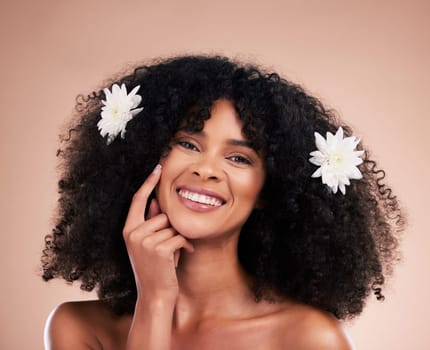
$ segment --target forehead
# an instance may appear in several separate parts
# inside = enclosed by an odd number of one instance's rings
[[[233,104],[228,100],[222,99],[214,102],[209,110],[209,114],[205,116],[204,113],[198,113],[198,118],[190,118],[190,116],[183,121],[183,126],[179,130],[195,133],[198,133],[204,136],[208,136],[208,133],[214,133],[218,135],[229,135],[229,137],[233,137],[239,139],[245,139],[246,137],[243,132],[244,124],[240,118]]]
[[[243,123],[238,114],[234,106],[230,101],[226,100],[216,100],[211,109],[210,119],[206,120],[204,128],[206,129],[215,128],[220,128],[227,133],[238,134],[238,136],[241,136],[243,127]]]
[[[255,118],[249,110],[244,109],[239,112],[234,102],[224,98],[220,98],[211,103],[196,103],[185,113],[176,131],[184,131],[190,133],[200,133],[211,126],[217,125],[221,126],[224,130],[230,132],[230,138],[247,141],[247,145],[259,153],[265,153],[265,151],[267,141],[264,136],[254,124]]]

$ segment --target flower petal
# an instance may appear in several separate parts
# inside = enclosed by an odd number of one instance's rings
[[[121,95],[122,90],[125,89],[125,85],[123,84],[121,85],[121,89],[118,84],[114,84],[112,87],[112,96],[117,96]]]
[[[130,97],[136,95],[137,91],[140,89],[140,85],[139,85],[135,87],[134,87],[130,93],[129,94]],[[137,96],[141,97],[138,95],[137,95]]]
[[[336,184],[337,185],[329,186],[334,194],[336,194],[338,189],[338,185]]]
[[[357,143],[356,142],[356,138],[353,136],[349,137],[348,137],[343,140],[344,145],[349,149],[352,150],[356,147]]]
[[[359,179],[363,177],[357,166],[364,161],[359,157],[365,152],[362,150],[354,151],[360,140],[353,136],[344,138],[344,133],[342,127],[339,127],[334,135],[330,132],[326,132],[326,140],[317,132],[314,133],[317,150],[310,152],[309,162],[320,167],[310,176],[317,177],[321,176],[322,183],[330,187],[333,193],[337,193],[338,188],[344,195],[346,190],[345,186],[350,185],[350,179]]]
[[[123,139],[125,137],[126,127],[127,123],[136,115],[142,111],[144,107],[136,108],[140,103],[142,99],[140,95],[135,95],[139,88],[137,85],[128,95],[127,92],[127,88],[123,82],[120,87],[118,84],[113,84],[111,90],[105,88],[104,91],[106,99],[101,102],[105,105],[101,108],[101,118],[97,124],[99,130],[102,137],[108,136],[107,141],[108,145],[120,134]]]
[[[345,191],[346,193],[345,189],[345,185],[341,183],[339,186],[339,188],[343,195],[345,195]]]
[[[317,132],[314,133],[315,138],[315,142],[318,149],[320,151],[324,153],[327,149],[327,145],[326,141],[323,137],[322,135]]]
[[[342,140],[343,138],[344,133],[343,132],[343,128],[341,127],[339,127],[335,135],[337,139]]]
[[[348,173],[349,177],[349,178],[354,179],[360,179],[362,178],[362,174],[358,168],[354,166],[354,167],[351,168],[349,174]]]
[[[321,168],[319,168],[310,176],[313,177],[318,177],[322,176]]]
[[[132,109],[131,113],[133,117],[139,113],[144,109],[142,108],[138,108],[133,110]]]
[[[330,145],[334,143],[334,139],[335,137],[331,132],[327,132],[326,134],[327,144],[328,144]]]
[[[309,160],[312,164],[317,165],[319,166],[323,164],[326,158],[322,152],[318,151],[314,151],[309,154],[312,156]]]

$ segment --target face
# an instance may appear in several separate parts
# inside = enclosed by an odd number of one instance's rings
[[[161,209],[168,217],[171,224],[180,234],[190,239],[217,237],[224,235],[239,234],[241,228],[256,205],[265,179],[265,174],[263,160],[259,154],[251,148],[242,133],[243,124],[238,117],[233,105],[228,100],[219,100],[214,103],[211,112],[211,117],[205,123],[202,131],[194,133],[180,131],[175,135],[170,152],[161,161],[163,168],[160,181],[157,187],[157,197]]]

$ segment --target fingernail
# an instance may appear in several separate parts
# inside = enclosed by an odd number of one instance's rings
[[[162,167],[161,164],[157,164],[153,171],[153,173],[157,174],[158,173],[160,172]]]

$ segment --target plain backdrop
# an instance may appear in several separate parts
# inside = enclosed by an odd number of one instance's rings
[[[429,315],[429,298],[430,236],[427,228],[429,187],[430,15],[430,1],[314,0],[290,1],[260,0],[213,0],[149,1],[143,0],[0,1],[0,92],[0,167],[0,216],[1,222],[0,248],[1,304],[0,349],[43,349],[43,325],[51,310],[62,301],[96,298],[94,294],[81,292],[77,285],[68,285],[62,281],[43,282],[40,277],[39,262],[44,236],[50,232],[52,212],[57,200],[56,152],[60,127],[67,121],[73,111],[76,94],[89,93],[103,81],[129,64],[154,57],[190,53],[218,53],[259,63],[304,86],[339,114],[355,128],[355,132],[373,151],[373,156],[386,171],[386,179],[400,199],[409,217],[409,226],[402,243],[403,258],[385,290],[386,300],[382,303],[370,298],[363,314],[346,325],[358,349],[422,350],[430,348]]]

